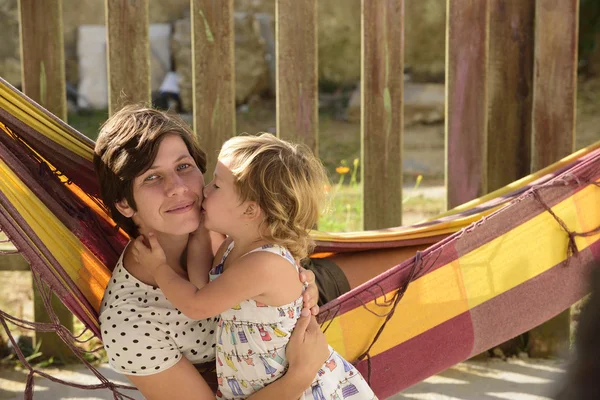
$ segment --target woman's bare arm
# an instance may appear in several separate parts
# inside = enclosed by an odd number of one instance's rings
[[[127,375],[128,379],[139,389],[146,399],[151,400],[170,400],[174,399],[183,400],[211,400],[215,399],[214,394],[204,379],[191,362],[183,357],[178,363],[162,372],[146,376]]]

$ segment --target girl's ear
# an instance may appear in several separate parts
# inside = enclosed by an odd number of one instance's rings
[[[123,199],[115,203],[115,206],[120,213],[125,217],[127,218],[131,218],[135,214],[135,210],[129,206],[127,199]]]
[[[245,216],[251,219],[255,219],[261,217],[262,213],[261,209],[256,202],[250,201],[247,205],[246,209],[244,213]]]

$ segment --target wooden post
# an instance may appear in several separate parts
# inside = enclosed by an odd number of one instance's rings
[[[531,118],[533,90],[533,68],[535,0],[489,0],[489,10],[488,91],[487,148],[487,181],[486,192],[494,191],[530,173],[532,125]],[[521,340],[510,340],[499,346],[503,349],[515,353],[520,350],[517,345]]]
[[[487,163],[487,183],[486,192],[494,191],[530,173],[532,123],[531,122],[533,87],[534,20],[535,0],[489,0],[490,10],[488,80]]]
[[[404,47],[404,0],[384,0],[378,1],[362,0],[361,87],[361,125],[362,157],[361,180],[363,184],[363,225],[365,230],[399,226],[402,222],[402,171],[403,115]]]
[[[203,149],[207,152],[208,168],[206,176],[211,178],[216,164],[218,153],[224,141],[235,135],[235,87],[233,0],[192,0],[191,5],[192,50],[193,70],[193,96],[194,130],[198,136]]]
[[[20,22],[22,65],[22,76],[23,92],[59,118],[66,121],[67,114],[66,101],[66,91],[64,57],[64,46],[62,16],[62,0],[19,0],[20,11],[19,16]]]
[[[318,74],[317,69],[318,63],[317,40],[317,0],[276,0],[276,115],[276,128],[278,137],[306,144],[318,155]]]
[[[105,0],[107,29],[107,48],[109,95],[109,116],[127,104],[136,103],[151,103],[150,71],[149,28],[148,9],[150,0]]]
[[[487,106],[487,49],[489,25],[488,1],[461,1],[447,0],[446,83],[446,141],[446,170],[447,208],[452,208],[484,194],[487,187]]]
[[[578,34],[579,0],[537,0],[535,14],[535,52],[533,98],[533,117],[532,171],[536,171],[551,164],[574,151],[575,135],[575,122]],[[570,327],[570,314],[567,310],[554,318],[529,332],[529,354],[535,357],[565,355],[569,347]]]
[[[537,0],[536,4],[534,85],[533,90],[533,130],[532,171],[537,171],[574,152],[576,94],[579,0]]]
[[[67,116],[62,15],[62,0],[19,0],[22,65],[22,80],[24,93],[61,119],[66,120]],[[75,357],[57,334],[53,332],[42,333],[36,332],[35,342],[42,342],[40,350],[45,357],[53,357],[64,362],[72,361]],[[73,315],[53,294],[52,298],[53,310],[63,326],[73,332]],[[50,322],[50,318],[40,299],[35,283],[33,287],[34,297],[34,317],[36,322]]]

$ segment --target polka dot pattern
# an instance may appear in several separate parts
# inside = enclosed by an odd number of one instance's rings
[[[176,364],[184,356],[193,363],[207,362],[215,359],[214,334],[217,318],[198,321],[189,319],[175,308],[166,298],[160,289],[147,285],[138,280],[127,271],[119,259],[103,298],[99,315],[102,337],[111,367],[119,373],[143,376],[158,373]]]

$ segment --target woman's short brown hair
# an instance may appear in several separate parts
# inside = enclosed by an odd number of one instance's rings
[[[94,165],[100,186],[100,197],[115,222],[126,232],[131,236],[137,236],[138,230],[131,219],[123,216],[116,208],[115,203],[126,199],[130,207],[137,211],[136,203],[133,197],[133,182],[135,178],[146,171],[152,164],[157,154],[160,143],[168,135],[177,135],[182,139],[202,173],[206,172],[206,155],[200,147],[193,132],[179,116],[140,105],[130,105],[123,108],[110,117],[101,127],[95,148]]]

